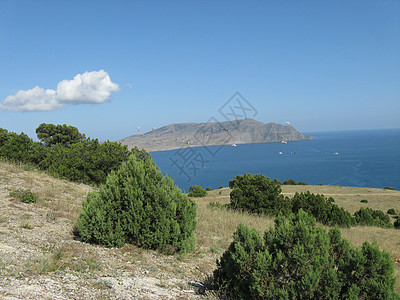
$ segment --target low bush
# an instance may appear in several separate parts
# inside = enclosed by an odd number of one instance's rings
[[[281,193],[281,188],[279,184],[269,178],[267,178],[261,174],[254,175],[252,174],[246,173],[243,175],[238,175],[234,177],[234,179],[229,182],[229,186],[232,190],[230,194],[230,208],[236,210],[243,210],[251,213],[276,215],[280,212],[286,215],[291,211],[290,202]]]
[[[400,218],[397,218],[394,223],[394,228],[399,229],[400,229]]]
[[[164,176],[149,156],[141,157],[131,155],[127,161],[123,163],[117,171],[112,171],[108,177],[105,184],[100,185],[99,191],[90,192],[87,197],[82,203],[83,207],[79,215],[77,225],[77,232],[84,242],[100,244],[110,247],[121,246],[126,243],[131,243],[146,248],[172,251],[189,252],[195,248],[195,237],[197,206],[195,202],[186,197],[170,178]]]
[[[385,188],[384,186],[384,189],[389,190],[396,190],[392,187],[390,187],[386,186]]]
[[[292,179],[288,179],[284,181],[283,184],[284,185],[295,185],[299,184],[294,180]]]
[[[370,208],[360,208],[360,210],[356,211],[354,214],[357,224],[362,225],[374,226],[387,227],[393,227],[393,226],[390,220],[390,217],[380,210],[374,210]]]
[[[39,198],[39,196],[28,189],[18,189],[14,191],[9,193],[10,197],[12,197],[20,200],[21,202],[26,203],[36,203]]]
[[[316,218],[316,220],[324,224],[331,225],[338,225],[342,227],[349,227],[355,224],[355,221],[351,214],[343,209],[338,207],[337,205],[333,204],[334,200],[332,197],[328,198],[321,194],[315,194],[308,192],[303,193],[295,193],[295,194],[291,201],[292,211],[294,214],[302,210],[308,213]]]
[[[367,199],[363,199],[359,202],[364,203],[368,203],[368,200]]]
[[[380,250],[377,244],[365,242],[361,249],[352,248],[347,240],[342,239],[340,231],[337,227],[332,228],[328,233],[321,227],[316,226],[315,218],[300,210],[298,214],[290,216],[288,220],[283,217],[278,217],[275,221],[275,228],[264,233],[264,240],[257,231],[240,224],[234,234],[234,239],[229,248],[217,262],[217,268],[214,272],[211,282],[213,287],[220,296],[224,295],[234,299],[400,299],[394,289],[395,281],[393,263],[389,254]]]
[[[199,185],[193,185],[189,188],[189,192],[188,196],[191,197],[205,197],[207,194],[206,190],[204,189]]]
[[[395,209],[393,208],[392,208],[388,210],[387,213],[388,214],[392,215],[396,215],[397,213]]]

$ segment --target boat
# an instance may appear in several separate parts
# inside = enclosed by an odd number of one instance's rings
[[[280,143],[287,144],[287,141],[283,141]]]
[[[340,155],[338,154],[340,153],[337,152],[333,153],[333,155]]]
[[[238,146],[235,144],[230,145],[233,147],[234,147]]]
[[[284,153],[280,152],[277,154],[281,155]]]

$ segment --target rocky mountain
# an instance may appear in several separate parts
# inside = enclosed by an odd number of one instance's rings
[[[311,140],[312,136],[305,136],[299,132],[292,126],[273,123],[264,123],[251,119],[243,119],[235,121],[200,123],[189,123],[171,124],[143,134],[136,134],[117,141],[131,148],[135,146],[148,151],[159,151],[183,148],[189,146],[228,145],[236,144],[293,141],[302,140]]]

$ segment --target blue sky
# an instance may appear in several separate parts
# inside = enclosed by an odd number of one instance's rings
[[[238,90],[258,112],[255,118],[262,122],[290,123],[301,132],[329,130],[400,128],[400,0],[354,1],[111,1],[28,1],[0,0],[0,127],[19,133],[24,132],[35,139],[35,130],[41,123],[66,124],[75,126],[87,136],[104,140],[116,140],[136,133],[137,125],[143,132],[172,123],[191,122],[206,122],[212,117],[222,121],[218,110]]]

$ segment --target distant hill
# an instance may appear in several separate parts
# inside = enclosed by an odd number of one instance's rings
[[[242,119],[242,120],[222,122],[206,123],[189,123],[171,124],[143,134],[136,134],[117,141],[131,148],[135,146],[148,151],[159,151],[183,148],[189,146],[225,145],[253,143],[275,142],[305,140],[310,140],[314,138],[310,136],[305,136],[299,132],[292,126],[273,123],[264,123],[251,119]]]

